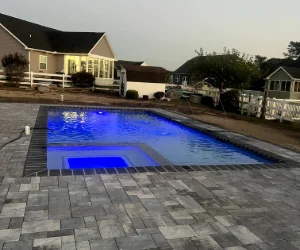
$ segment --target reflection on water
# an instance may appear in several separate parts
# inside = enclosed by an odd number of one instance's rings
[[[142,142],[147,144],[164,156],[170,161],[177,165],[186,164],[196,164],[200,165],[211,164],[247,164],[267,162],[266,160],[239,149],[231,145],[223,143],[203,133],[198,132],[186,127],[157,116],[144,112],[121,112],[95,110],[79,111],[74,111],[50,110],[48,116],[48,127],[56,131],[55,133],[48,133],[48,143],[138,143]]]

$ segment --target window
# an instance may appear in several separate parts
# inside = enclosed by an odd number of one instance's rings
[[[110,61],[110,69],[109,78],[113,78],[113,72],[114,62],[112,61]]]
[[[94,63],[93,59],[94,58],[88,58],[88,72],[93,74],[93,61]]]
[[[285,91],[290,92],[291,85],[291,81],[281,81],[281,91]]]
[[[175,82],[180,82],[180,75],[175,75]]]
[[[270,86],[269,90],[279,90],[279,85],[280,81],[272,81],[270,82]]]
[[[81,63],[80,70],[82,71],[86,71],[86,57],[81,57]]]
[[[107,60],[105,60],[104,76],[104,78],[109,78],[109,61]]]
[[[39,69],[42,70],[47,70],[47,56],[41,55],[39,57]]]
[[[102,58],[100,61],[100,78],[104,78],[104,61]]]
[[[94,76],[97,77],[98,77],[99,67],[99,60],[95,58],[94,61]]]
[[[294,88],[294,92],[300,92],[300,82],[295,82]]]

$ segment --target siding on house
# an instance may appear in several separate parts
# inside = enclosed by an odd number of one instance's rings
[[[300,92],[294,92],[290,93],[290,99],[293,99],[300,100]]]
[[[97,55],[110,58],[114,58],[114,56],[111,50],[107,40],[105,36],[103,36],[99,43],[97,45],[91,52],[91,54]]]
[[[30,51],[30,70],[34,72],[52,73],[56,73],[57,72],[56,67],[56,55],[44,52],[36,51]],[[40,70],[39,67],[39,57],[40,55],[44,55],[47,56],[47,70]]]
[[[290,99],[290,92],[278,91],[269,91],[268,93],[268,97],[272,98],[281,99]]]
[[[285,73],[281,68],[280,70],[275,73],[275,74],[270,77],[270,81],[279,80],[291,80],[291,77]]]
[[[9,53],[12,53],[16,52],[24,54],[27,59],[28,59],[28,51],[26,51],[24,46],[18,41],[2,27],[0,26],[0,69],[1,70],[3,69],[1,61],[3,56]]]
[[[64,55],[56,55],[56,72],[64,72]]]

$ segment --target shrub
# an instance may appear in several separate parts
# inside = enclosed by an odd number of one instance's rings
[[[165,95],[165,93],[163,92],[155,92],[154,95],[155,98],[159,100],[161,100]]]
[[[126,98],[129,99],[138,99],[139,97],[138,91],[134,90],[127,90],[126,94]]]
[[[71,79],[73,83],[74,86],[79,87],[93,87],[95,80],[95,78],[93,74],[85,71],[80,71],[82,72],[78,72],[71,75]]]
[[[203,96],[201,100],[201,104],[204,105],[210,106],[214,106],[214,99],[210,96]]]
[[[18,86],[24,77],[24,73],[29,63],[25,56],[21,53],[10,53],[7,55],[3,56],[2,61],[3,68],[6,75],[6,78],[10,84],[14,86]]]
[[[237,112],[239,109],[239,103],[240,91],[238,90],[231,90],[221,94],[219,103],[218,108],[222,109],[224,108],[227,111],[233,112]],[[221,106],[223,105],[223,107]]]

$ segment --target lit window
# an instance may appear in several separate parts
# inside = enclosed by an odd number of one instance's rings
[[[175,82],[180,82],[180,75],[175,75]]]
[[[112,61],[110,61],[110,69],[109,78],[113,78],[113,74],[114,62]]]
[[[39,69],[42,70],[47,70],[47,56],[41,55],[39,57]]]
[[[294,92],[300,92],[300,82],[295,82],[294,88]]]
[[[280,81],[271,81],[270,84],[270,90],[279,90],[279,87]]]
[[[94,76],[97,77],[98,77],[99,67],[99,60],[98,59],[94,59]]]
[[[102,58],[100,61],[100,78],[104,78],[104,61]]]
[[[285,91],[290,92],[291,82],[292,81],[281,81],[281,91]]]
[[[88,58],[88,72],[92,74],[93,74],[93,68],[94,64],[93,66],[94,61],[93,58]]]
[[[104,76],[104,78],[109,78],[109,61],[107,60],[105,60]]]

